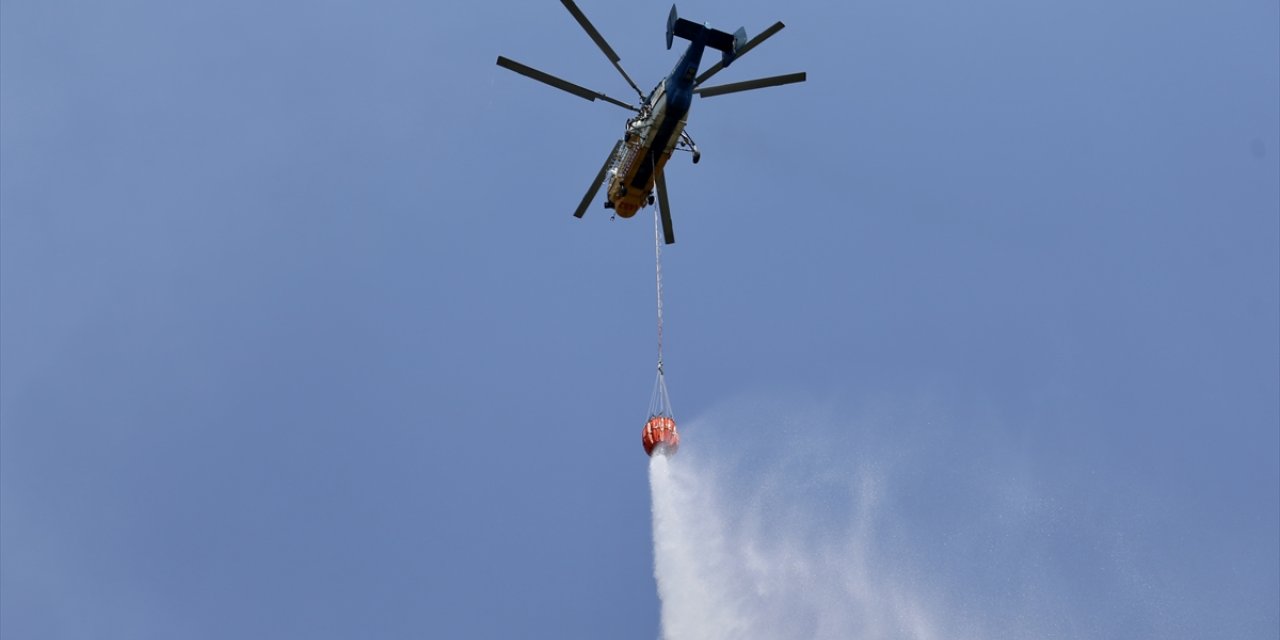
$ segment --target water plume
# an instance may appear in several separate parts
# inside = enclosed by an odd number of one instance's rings
[[[661,607],[661,631],[666,640],[733,638],[952,639],[993,637],[974,623],[990,621],[966,615],[963,607],[974,600],[949,597],[964,587],[955,570],[937,566],[936,552],[925,553],[912,529],[918,522],[895,485],[912,483],[913,473],[899,473],[921,462],[885,444],[884,430],[846,425],[827,411],[792,412],[740,406],[707,419],[689,421],[685,428],[686,445],[676,457],[653,456],[650,464],[655,572]],[[1031,631],[1016,617],[1003,612],[992,616],[1001,630],[994,637],[1046,637]],[[973,538],[934,532],[923,539],[968,546]],[[892,438],[910,438],[906,429],[895,429]],[[768,443],[760,441],[760,434],[770,434]]]
[[[894,584],[891,578],[875,577],[872,534],[877,498],[874,480],[866,477],[857,485],[858,514],[845,530],[828,534],[793,516],[804,516],[768,503],[782,496],[758,496],[746,514],[725,511],[725,496],[719,493],[714,476],[684,460],[655,455],[649,468],[652,492],[656,576],[662,607],[662,631],[667,640],[685,639],[806,637],[819,638],[936,638],[934,624],[916,595]]]

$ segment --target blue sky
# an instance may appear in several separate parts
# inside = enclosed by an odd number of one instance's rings
[[[569,216],[623,126],[625,111],[576,99],[494,66],[498,53],[619,97],[627,87],[558,3],[2,1],[0,8],[0,618],[4,637],[657,637],[647,461],[638,442],[654,361],[651,221]],[[925,566],[949,601],[997,630],[1011,606],[1049,637],[1275,637],[1280,627],[1280,39],[1276,2],[920,2],[681,2],[682,16],[754,34],[779,19],[789,27],[719,76],[725,82],[804,69],[807,84],[697,101],[688,122],[704,158],[674,157],[667,171],[678,243],[665,253],[668,381],[690,463],[718,469],[729,486],[748,487],[794,448],[823,451],[822,468],[852,474],[867,466],[898,464],[879,508],[900,532],[876,567]],[[666,3],[581,3],[643,88],[654,86],[679,55],[663,48]],[[801,511],[815,530],[833,532],[860,512],[832,501]],[[1020,496],[1052,525],[1017,527],[1000,495]],[[805,495],[801,476],[779,472],[785,495]],[[969,530],[959,551],[939,531]]]

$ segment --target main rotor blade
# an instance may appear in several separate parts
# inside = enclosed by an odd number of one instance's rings
[[[604,178],[604,176],[615,154],[622,145],[623,141],[619,140],[611,151],[605,162],[591,184],[586,194],[574,214],[574,217],[581,218],[598,191]]]
[[[740,58],[753,48],[785,27],[783,23],[779,21],[762,32],[747,42],[737,53],[735,59]],[[723,62],[717,63],[695,79],[695,87],[701,84],[724,68]]]
[[[500,55],[497,59],[497,65],[526,76],[590,101],[599,99],[632,111],[638,111],[638,108],[599,92],[593,91],[504,57]]]
[[[620,58],[572,0],[561,0],[562,3],[580,25],[587,33],[643,101],[644,95],[636,84],[625,71],[620,64]]]
[[[768,87],[801,82],[806,80],[806,72],[794,73],[723,85],[695,89],[694,92],[703,98]]]
[[[656,181],[656,185],[659,209],[666,244],[673,244],[675,241],[664,175],[665,171],[661,171],[657,174]]]

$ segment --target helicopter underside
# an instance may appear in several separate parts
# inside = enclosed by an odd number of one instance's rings
[[[664,86],[659,84],[650,100],[650,107],[639,116],[628,123],[623,145],[617,151],[607,174],[606,207],[614,209],[619,217],[630,218],[647,204],[652,204],[655,182],[679,142],[687,120],[688,108],[669,109]]]
[[[608,201],[605,206],[613,209],[619,217],[630,218],[647,204],[652,204],[652,193],[658,173],[662,171],[671,154],[670,151],[658,154],[649,154],[649,147],[624,147],[620,151],[619,172],[611,179],[608,192]],[[652,168],[641,173],[641,166],[652,163]],[[643,173],[648,175],[637,175]]]

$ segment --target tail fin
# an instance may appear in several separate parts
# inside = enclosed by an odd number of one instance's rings
[[[725,68],[736,58],[738,51],[747,43],[747,36],[744,28],[740,28],[732,34],[710,28],[679,17],[674,3],[667,22],[666,40],[668,49],[672,48],[674,36],[694,42],[701,42],[707,46],[722,52],[723,56],[722,64]]]

